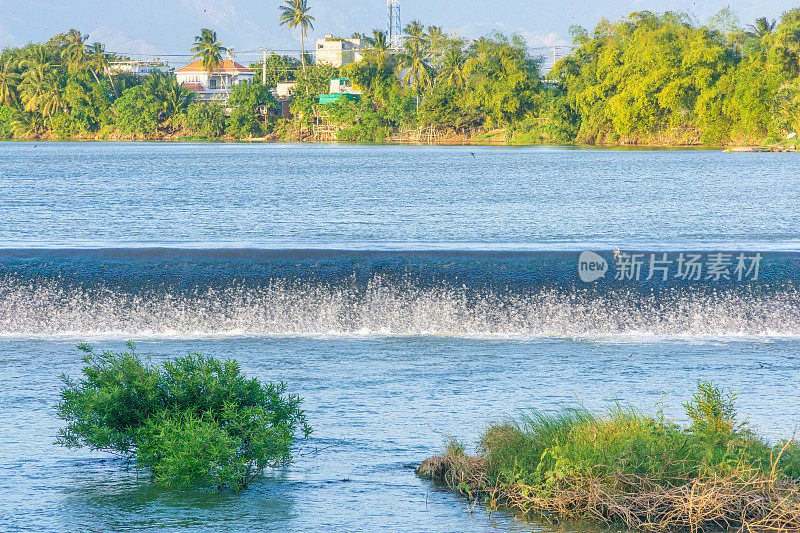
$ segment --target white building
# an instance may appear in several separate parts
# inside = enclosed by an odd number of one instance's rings
[[[326,64],[338,68],[351,63],[359,62],[364,58],[361,52],[362,44],[361,39],[343,39],[335,38],[331,35],[327,35],[324,39],[317,40],[316,56],[315,61],[317,65],[321,65]]]
[[[225,103],[232,87],[243,82],[252,82],[254,78],[254,71],[230,60],[221,61],[220,67],[209,74],[203,67],[200,59],[174,72],[178,83],[196,92],[198,101],[214,101]]]
[[[148,61],[130,60],[128,61],[119,61],[109,62],[107,69],[108,73],[114,74],[126,72],[141,77],[147,76],[154,72],[168,72],[168,66],[164,63],[160,61]]]
[[[275,97],[278,99],[285,99],[291,96],[291,93],[296,89],[297,83],[295,82],[277,82],[275,90]]]

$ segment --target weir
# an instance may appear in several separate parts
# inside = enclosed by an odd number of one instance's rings
[[[140,336],[288,335],[427,335],[501,337],[585,337],[615,335],[800,336],[800,254],[793,252],[550,252],[270,250],[100,249],[91,250],[0,250],[0,335],[101,335]],[[584,270],[586,253],[593,255],[591,277]]]

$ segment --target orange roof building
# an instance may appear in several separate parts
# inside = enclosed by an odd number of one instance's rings
[[[202,67],[202,60],[197,60],[182,68],[175,71],[177,82],[181,85],[196,92],[198,101],[215,101],[221,103],[226,103],[232,87],[243,82],[252,82],[254,78],[254,71],[231,60],[221,61],[220,67],[210,74]]]
[[[215,73],[219,71],[225,74],[232,74],[236,73],[253,75],[254,74],[252,70],[237,63],[231,60],[223,60],[221,63],[220,68],[214,70]],[[176,75],[181,73],[185,74],[194,73],[206,73],[205,69],[202,65],[202,60],[196,60],[188,65],[175,71]]]

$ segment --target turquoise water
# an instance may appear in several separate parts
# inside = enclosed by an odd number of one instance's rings
[[[417,478],[411,469],[454,435],[473,449],[488,421],[534,406],[548,411],[576,403],[597,411],[619,401],[661,409],[678,420],[697,379],[711,379],[738,392],[740,413],[772,440],[792,434],[800,422],[797,382],[800,377],[800,221],[797,216],[800,161],[792,154],[727,154],[703,151],[633,151],[212,144],[58,143],[0,143],[0,529],[15,531],[248,531],[255,530],[554,531],[545,525],[523,523],[503,513],[469,512],[468,503]],[[129,338],[155,360],[197,350],[219,357],[236,357],[246,372],[265,380],[283,380],[302,397],[315,434],[297,447],[295,464],[272,473],[243,493],[212,495],[194,490],[158,490],[137,469],[104,454],[53,446],[60,423],[54,415],[61,373],[79,373],[78,341],[116,350]],[[611,270],[596,282],[579,279],[579,251],[594,250]],[[636,279],[613,279],[621,253],[641,253],[645,274]],[[681,253],[698,255],[705,269],[698,280],[678,277]],[[708,275],[714,253],[729,254],[728,280]],[[669,280],[646,279],[647,265],[666,254]],[[759,272],[734,272],[738,254],[749,260],[760,253]]]

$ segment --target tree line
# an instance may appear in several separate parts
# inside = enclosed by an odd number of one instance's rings
[[[267,59],[265,80],[261,62],[250,66],[257,74],[254,82],[231,86],[227,109],[212,103],[196,103],[193,91],[179,85],[172,75],[157,72],[143,78],[109,69],[109,62],[120,59],[76,30],[57,35],[45,43],[4,50],[0,56],[0,138],[80,138],[184,136],[242,138],[271,135],[290,139],[297,131],[310,132],[316,116],[338,124],[338,141],[382,142],[403,131],[426,128],[473,139],[499,130],[507,141],[516,143],[651,144],[724,144],[738,142],[775,142],[800,128],[800,9],[788,11],[774,22],[763,18],[743,27],[727,8],[702,25],[685,13],[640,11],[616,22],[602,20],[592,30],[571,27],[574,50],[547,73],[542,73],[543,58],[532,55],[522,38],[494,33],[471,41],[445,32],[442,28],[413,21],[404,27],[402,50],[391,50],[384,30],[352,35],[364,41],[363,59],[340,68],[315,64],[305,52],[298,58],[273,53]],[[209,73],[218,68],[225,49],[213,31],[205,29],[196,38],[192,50]],[[299,28],[303,40],[315,21],[305,0],[288,0],[281,8],[279,22],[286,28]],[[327,93],[330,78],[347,76],[363,94],[357,101],[343,99],[319,109],[317,95]],[[281,118],[270,90],[279,81],[295,82],[291,118]]]

